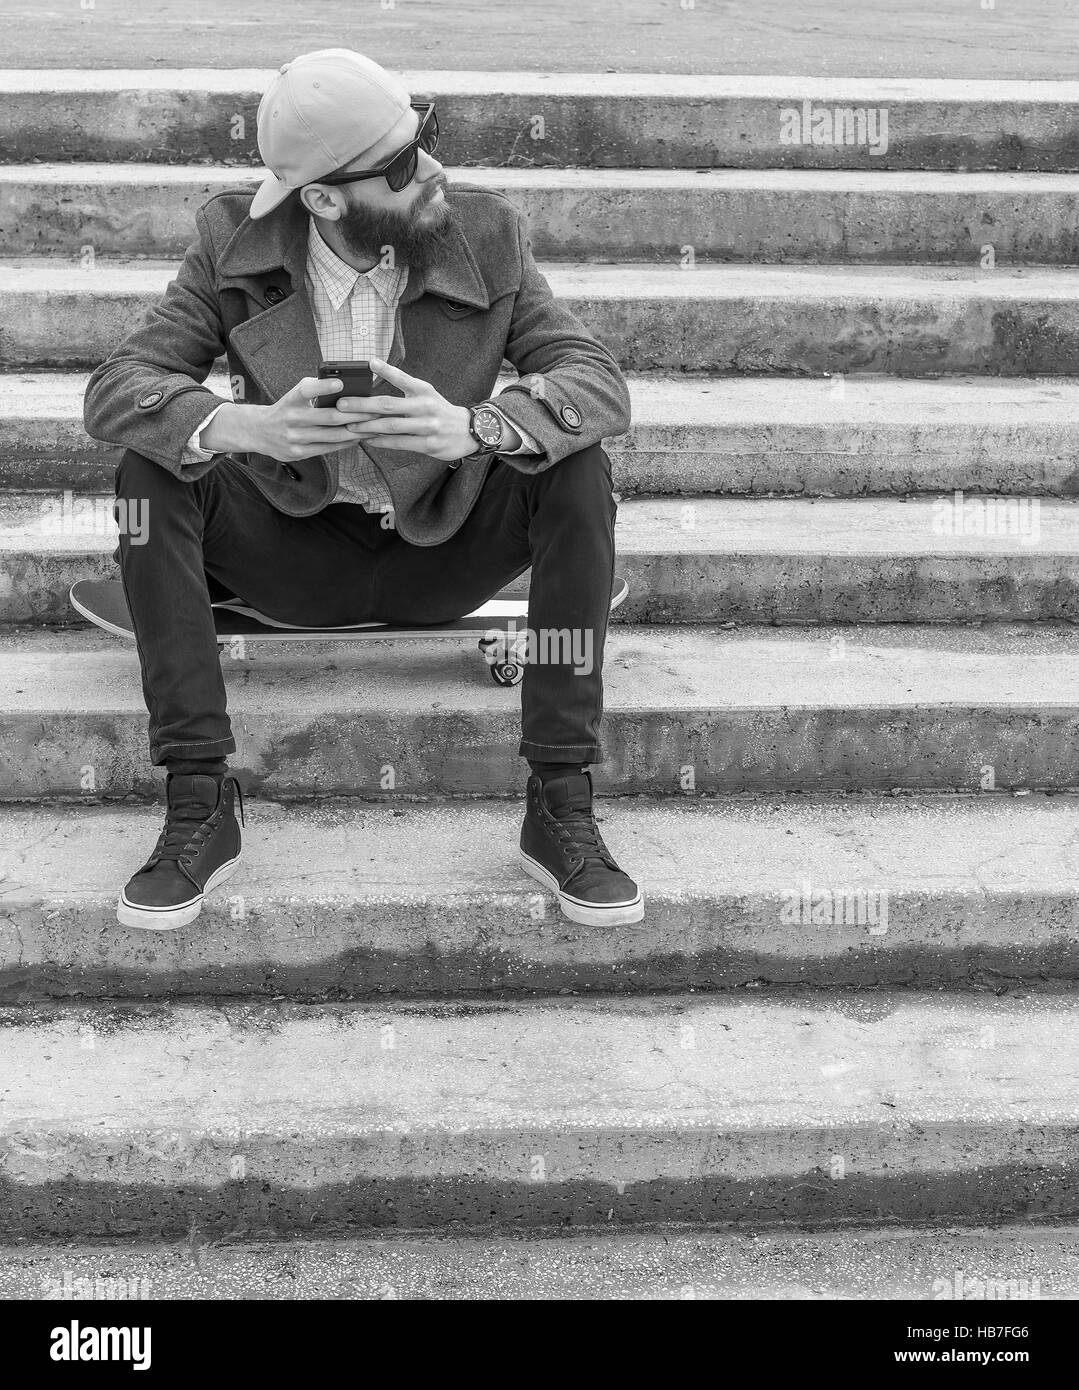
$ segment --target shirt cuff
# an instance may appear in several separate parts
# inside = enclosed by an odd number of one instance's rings
[[[533,454],[541,454],[545,451],[526,430],[514,421],[508,419],[502,410],[491,403],[490,407],[498,415],[504,426],[516,431],[522,439],[522,443],[519,447],[512,449],[498,449],[498,455]]]
[[[208,461],[214,457],[214,452],[201,447],[200,438],[202,432],[209,424],[221,408],[220,404],[205,418],[193,432],[185,444],[180,459],[181,468],[195,463]],[[222,405],[229,402],[221,402]]]

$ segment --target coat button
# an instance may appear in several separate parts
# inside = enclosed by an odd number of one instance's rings
[[[275,305],[281,302],[287,297],[285,292],[280,286],[269,286],[265,292],[265,298],[268,305]]]
[[[560,414],[563,421],[567,426],[573,429],[580,428],[582,421],[582,416],[575,408],[569,405],[563,405],[560,410]]]
[[[138,402],[139,409],[149,409],[159,403],[163,398],[164,393],[161,391],[154,391],[141,398]]]

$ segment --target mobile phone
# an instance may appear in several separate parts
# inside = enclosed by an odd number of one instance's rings
[[[376,394],[373,374],[366,359],[349,361],[334,361],[322,363],[318,369],[318,378],[323,379],[329,378],[342,379],[344,389],[339,393],[315,398],[314,405],[318,408],[332,408],[340,398],[368,396]]]

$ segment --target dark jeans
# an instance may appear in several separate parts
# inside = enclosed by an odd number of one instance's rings
[[[597,443],[532,476],[496,459],[471,513],[453,537],[438,546],[413,547],[359,506],[341,502],[299,519],[275,510],[231,456],[223,456],[202,478],[186,483],[135,451],[125,451],[116,471],[116,495],[147,508],[146,543],[135,544],[122,532],[117,555],[135,631],[149,721],[150,758],[156,766],[171,758],[213,758],[235,752],[210,601],[235,596],[280,621],[315,626],[381,621],[417,624],[449,621],[471,612],[532,565],[529,628],[591,630],[592,673],[578,674],[572,661],[526,664],[521,690],[523,735],[518,753],[535,761],[602,762],[599,728],[603,709],[602,664],[614,572],[614,501],[609,459]]]

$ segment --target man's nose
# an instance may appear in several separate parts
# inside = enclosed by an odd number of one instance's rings
[[[417,174],[418,181],[425,182],[443,172],[443,166],[435,157],[426,151],[420,150]]]

